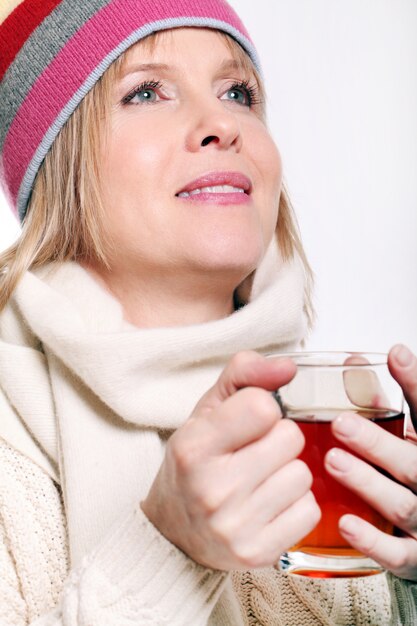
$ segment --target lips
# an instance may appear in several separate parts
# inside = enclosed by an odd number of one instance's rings
[[[252,189],[252,185],[250,179],[240,172],[211,172],[200,177],[186,184],[180,191],[176,193],[176,197],[184,198],[191,197],[196,200],[200,196],[211,194],[216,195],[236,194],[249,195]]]

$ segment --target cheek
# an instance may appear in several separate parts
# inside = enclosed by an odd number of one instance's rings
[[[282,163],[280,154],[278,148],[266,129],[264,128],[263,133],[259,133],[257,139],[252,142],[255,150],[254,158],[261,183],[260,209],[265,237],[269,238],[275,229],[277,222],[279,201],[282,185]]]
[[[158,207],[164,205],[161,201],[163,173],[166,168],[166,150],[164,150],[164,142],[154,140],[152,127],[124,122],[113,126],[104,152],[102,164],[102,194],[106,216],[106,230],[116,244],[128,249],[143,249],[147,242],[154,239],[155,233],[159,231],[164,218]]]
[[[265,133],[264,137],[257,144],[257,152],[259,161],[259,165],[266,188],[271,193],[279,194],[282,183],[282,162],[280,154],[276,145],[268,133]]]
[[[166,165],[167,150],[164,142],[156,140],[150,124],[138,123],[133,119],[113,126],[104,157],[104,183],[107,189],[107,194],[113,197],[117,193],[117,202],[124,204],[139,198],[143,199],[156,193],[160,186],[159,182]]]
[[[272,137],[263,122],[258,118],[252,118],[247,129],[246,141],[247,149],[252,161],[256,168],[263,192],[269,196],[275,195],[275,199],[279,194],[282,182],[282,163],[279,151]]]

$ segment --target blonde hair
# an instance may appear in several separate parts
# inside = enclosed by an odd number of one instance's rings
[[[119,76],[129,54],[129,49],[111,65],[83,100],[60,131],[37,174],[19,239],[8,249],[0,255],[0,312],[6,306],[20,279],[27,270],[36,268],[51,262],[63,262],[71,260],[96,260],[109,267],[108,254],[111,244],[105,232],[105,212],[101,196],[100,163],[105,137],[106,123],[110,116],[112,86]],[[313,277],[302,244],[297,223],[286,189],[284,185],[280,197],[276,235],[283,259],[288,261],[298,254],[304,267],[306,281],[305,296],[305,310],[311,327],[314,317],[311,296]],[[249,57],[240,46],[228,35],[218,32],[227,44],[234,58],[242,65],[244,70],[255,75],[263,101],[264,97],[262,82]],[[139,43],[153,51],[159,39],[166,31],[149,36]],[[263,105],[260,116],[264,117]]]

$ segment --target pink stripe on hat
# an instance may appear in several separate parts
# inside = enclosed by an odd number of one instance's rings
[[[120,53],[136,41],[155,31],[184,25],[213,27],[229,32],[246,45],[247,50],[253,50],[248,34],[237,16],[227,3],[222,0],[178,0],[174,2],[157,3],[153,0],[114,0],[95,14],[67,43],[53,61],[38,78],[13,120],[4,144],[3,159],[4,175],[15,206],[18,195],[22,196],[18,204],[26,203],[34,177],[54,138],[73,110],[103,72]],[[70,102],[78,94],[77,102]],[[25,189],[21,189],[23,179]],[[133,32],[136,36],[130,41]]]

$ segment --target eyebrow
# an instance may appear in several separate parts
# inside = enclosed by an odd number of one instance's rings
[[[122,71],[121,78],[122,78],[130,74],[140,72],[149,71],[153,70],[166,71],[176,69],[166,64],[160,63],[147,63],[145,64],[136,64],[127,66],[123,72]]]
[[[128,65],[122,73],[120,78],[124,78],[130,74],[135,73],[149,71],[170,71],[176,73],[180,70],[174,66],[163,63],[146,63],[144,64],[138,64]],[[233,70],[245,70],[243,64],[234,59],[228,59],[222,62],[218,70],[218,73]]]

